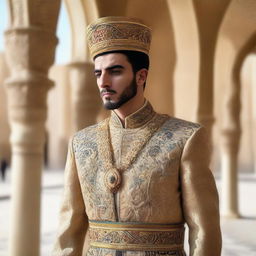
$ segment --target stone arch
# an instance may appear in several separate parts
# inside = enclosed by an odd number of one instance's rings
[[[171,1],[167,1],[170,14],[172,21],[176,55],[177,57],[174,75],[174,93],[175,111],[175,115],[188,120],[195,119],[196,106],[198,101],[197,87],[198,83],[199,55],[199,44],[197,24],[192,2],[188,0],[182,1],[175,0],[175,1],[169,0]],[[188,107],[188,104],[184,104],[184,100],[186,102],[196,103]],[[189,91],[189,93],[184,94],[184,91]]]
[[[86,37],[85,33],[86,27],[90,22],[98,17],[98,13],[97,6],[94,1],[90,1],[86,0],[83,1],[79,0],[65,0],[65,5],[67,9],[68,14],[72,33],[72,61],[78,62],[82,61],[89,60],[88,48],[86,46]]]
[[[179,115],[186,119],[195,120],[203,125],[207,128],[210,135],[214,121],[213,106],[213,77],[214,57],[217,38],[219,28],[224,15],[231,0],[221,1],[186,1],[168,1],[169,8],[174,26],[175,45],[177,54],[177,66],[175,74],[176,90],[175,100],[177,103]],[[185,110],[179,107],[184,105],[184,99],[190,104],[185,104]],[[185,95],[184,91],[188,92]]]
[[[72,133],[96,122],[96,117],[100,108],[100,102],[93,70],[94,68],[89,53],[86,41],[86,28],[89,23],[99,17],[99,12],[97,2],[88,0],[65,0],[67,10],[71,27],[72,39],[72,56],[69,65],[68,64],[69,70],[68,78],[71,89],[71,113]]]
[[[228,7],[230,3],[230,0],[218,1],[197,1],[193,0],[193,4],[196,17],[198,30],[199,40],[200,55],[199,76],[199,88],[198,92],[199,96],[196,116],[197,121],[205,126],[208,130],[211,136],[212,127],[214,122],[213,106],[214,94],[214,79],[213,81],[214,74],[214,60],[216,45],[217,38],[219,29],[224,16]]]
[[[221,163],[223,175],[222,196],[222,209],[223,215],[230,217],[238,217],[237,182],[237,160],[241,133],[239,112],[240,114],[240,74],[242,62],[248,53],[255,44],[255,29],[256,19],[255,15],[256,6],[256,2],[251,0],[245,1],[233,0],[230,4],[220,28],[215,61],[215,86],[216,100],[224,104],[215,104],[218,118],[218,126],[220,127],[222,135],[221,140],[222,155],[221,156]]]
[[[130,2],[126,0],[95,0],[98,11],[99,17],[110,16],[124,16],[127,8],[127,4]],[[134,0],[132,4],[136,4]]]

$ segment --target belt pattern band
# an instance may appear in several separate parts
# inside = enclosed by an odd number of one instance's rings
[[[121,250],[154,251],[179,250],[183,250],[184,234],[184,224],[177,224],[173,225],[169,224],[149,224],[127,223],[95,222],[90,221],[89,230],[90,246],[99,248],[103,248]]]

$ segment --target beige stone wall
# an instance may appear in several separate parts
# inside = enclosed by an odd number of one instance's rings
[[[4,158],[8,159],[9,162],[10,160],[10,148],[9,141],[10,129],[8,124],[7,111],[7,99],[3,83],[4,83],[4,81],[8,76],[8,69],[7,69],[4,57],[4,53],[0,51],[0,159]]]

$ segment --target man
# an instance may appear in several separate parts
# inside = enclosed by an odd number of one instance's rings
[[[92,56],[95,63],[95,75],[104,106],[112,110],[109,118],[96,125],[86,128],[75,135],[70,144],[66,168],[64,200],[61,212],[60,230],[53,255],[82,255],[86,231],[89,233],[89,248],[85,255],[186,255],[183,248],[184,230],[184,223],[187,223],[189,230],[190,255],[199,256],[219,256],[221,248],[221,237],[219,223],[218,197],[213,177],[209,168],[209,154],[205,129],[197,124],[156,113],[150,104],[144,97],[144,89],[148,72],[149,61],[148,54],[151,34],[149,28],[135,20],[122,17],[108,17],[100,19],[89,26],[87,35]]]

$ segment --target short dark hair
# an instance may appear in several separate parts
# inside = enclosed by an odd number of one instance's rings
[[[135,74],[140,70],[144,68],[148,70],[150,65],[149,56],[146,54],[142,52],[125,50],[117,50],[115,51],[110,51],[102,53],[99,54],[94,57],[94,61],[97,57],[107,54],[112,53],[119,53],[123,54],[127,57],[128,61],[131,65],[133,70],[134,75]],[[146,82],[144,83],[144,87],[145,89]]]

